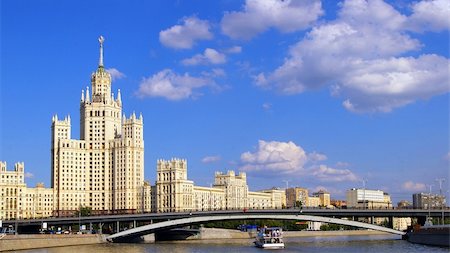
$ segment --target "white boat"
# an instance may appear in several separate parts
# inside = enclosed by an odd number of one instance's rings
[[[282,229],[279,227],[272,227],[270,228],[261,228],[261,229],[258,233],[254,242],[255,246],[260,248],[269,249],[281,249],[285,247],[282,234]]]

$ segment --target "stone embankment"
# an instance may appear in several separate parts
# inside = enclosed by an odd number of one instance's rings
[[[57,247],[106,243],[105,239],[106,235],[86,234],[81,235],[73,234],[67,235],[63,234],[59,235],[44,235],[39,234],[35,235],[7,235],[0,239],[0,252],[7,251]],[[237,230],[213,228],[202,228],[199,235],[192,236],[183,241],[172,241],[172,243],[188,242],[207,243],[218,243],[233,242],[234,239],[247,239],[247,240],[255,238],[255,233],[243,232]],[[368,230],[346,230],[344,231],[283,231],[284,238],[295,237],[335,236],[345,236],[378,235],[388,235],[388,233]],[[154,234],[145,236],[144,241],[148,243],[154,242]],[[230,240],[223,240],[225,239],[232,239]]]
[[[32,235],[9,235],[3,236],[0,240],[0,252],[7,251],[12,251],[30,249],[45,248],[65,246],[71,246],[91,244],[97,244],[104,243],[105,239],[103,235],[89,234],[81,234],[83,235],[73,234],[68,235],[66,234],[36,234]]]
[[[389,233],[377,231],[369,230],[344,230],[342,231],[284,231],[282,235],[286,238],[293,237],[304,237],[327,236],[349,236],[356,235],[354,236],[371,235],[389,235]],[[195,236],[191,239],[243,239],[254,238],[257,234],[248,232],[243,232],[236,230],[225,229],[213,228],[202,228],[200,231],[200,236]]]

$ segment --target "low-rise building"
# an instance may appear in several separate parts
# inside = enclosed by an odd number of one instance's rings
[[[402,200],[397,203],[397,207],[400,209],[405,209],[412,208],[413,206],[411,202],[406,200]]]
[[[25,196],[25,200],[23,204],[23,218],[43,218],[52,216],[53,212],[53,200],[54,202],[53,189],[51,188],[45,188],[44,183],[38,183],[35,188],[25,188],[24,194]]]
[[[309,196],[307,200],[307,204],[306,207],[319,207],[320,205],[320,199],[319,197]]]
[[[428,209],[428,208],[432,209],[436,209],[441,208],[445,206],[446,202],[445,196],[436,194],[424,193],[415,193],[417,194],[413,194],[413,208],[424,209]]]
[[[404,231],[405,230],[406,230],[410,225],[411,227],[412,221],[411,217],[393,217],[393,229]]]
[[[319,191],[312,194],[313,197],[319,197],[319,206],[327,207],[330,206],[330,194],[327,192],[323,190],[319,190]]]
[[[242,172],[238,174],[231,170],[226,173],[216,172],[213,187],[195,186],[193,181],[187,180],[187,161],[180,159],[173,159],[169,161],[159,160],[157,166],[157,170],[156,193],[154,193],[156,200],[156,212],[163,212],[198,211],[217,210],[229,210],[256,209],[281,209],[285,204],[285,192],[276,188],[252,192],[248,190],[246,174]]]
[[[330,200],[330,204],[335,207],[338,208],[347,208],[347,204],[345,200]]]
[[[288,188],[285,190],[286,202],[286,207],[289,208],[297,207],[302,206],[307,206],[308,204],[308,189],[299,187],[291,187],[293,188]]]
[[[52,216],[54,195],[53,194],[53,189],[49,188],[45,188],[43,184],[39,183],[35,188],[27,188],[25,181],[24,163],[20,162],[16,163],[13,171],[7,171],[7,162],[0,161],[0,220],[40,218],[43,218]]]
[[[348,208],[355,208],[376,209],[382,209],[391,208],[392,204],[389,195],[380,190],[360,189],[353,188],[348,190],[346,194],[346,200]]]

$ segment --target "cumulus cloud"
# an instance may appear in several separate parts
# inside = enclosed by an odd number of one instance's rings
[[[449,19],[450,15],[450,1],[446,0],[434,0],[430,1],[424,1],[416,2],[412,4],[412,14],[408,20],[409,24],[409,28],[414,31],[435,31],[450,30],[450,23]]]
[[[25,178],[33,178],[34,176],[35,175],[29,172],[26,172],[24,175]]]
[[[261,73],[255,76],[255,85],[265,89],[272,89],[282,94],[291,95],[328,86],[332,91],[332,95],[343,98],[343,107],[353,112],[388,112],[395,108],[403,106],[421,99],[427,99],[433,96],[447,93],[449,89],[448,82],[448,74],[450,70],[450,61],[444,57],[431,54],[426,54],[415,57],[409,57],[401,56],[407,52],[418,51],[422,46],[420,42],[408,35],[405,31],[408,21],[408,17],[401,14],[388,4],[382,1],[347,0],[343,3],[337,19],[313,28],[303,39],[291,47],[283,64],[270,73]]]
[[[229,48],[225,51],[230,54],[235,54],[240,53],[242,52],[242,48],[239,46],[236,46]]]
[[[214,68],[208,71],[202,71],[202,76],[214,78],[223,77],[227,76],[226,75],[226,71],[221,68]]]
[[[409,191],[416,192],[420,191],[424,191],[426,189],[426,185],[423,183],[415,183],[411,181],[407,181],[402,184],[402,189]]]
[[[339,161],[336,163],[336,167],[341,168],[346,168],[350,166],[350,164],[346,162]]]
[[[307,161],[307,156],[304,150],[299,146],[292,142],[285,142],[271,141],[267,142],[263,140],[259,140],[258,144],[258,148],[256,152],[246,152],[241,155],[241,161],[245,164],[241,169],[248,171],[256,171],[267,170],[282,173],[290,173],[302,170],[304,165]]]
[[[347,169],[337,169],[329,167],[325,165],[321,165],[312,169],[312,175],[322,181],[333,182],[351,181],[353,182],[358,180],[357,176],[354,173]]]
[[[213,38],[213,35],[210,31],[210,25],[208,21],[199,19],[195,17],[188,17],[183,19],[183,24],[179,25],[172,26],[172,27],[162,31],[159,34],[159,40],[164,46],[179,49],[187,49],[192,48],[197,40],[209,40]]]
[[[144,78],[141,82],[138,90],[136,93],[137,96],[142,98],[147,97],[162,97],[171,100],[179,100],[197,97],[201,95],[200,88],[209,87],[215,88],[217,85],[214,80],[207,77],[195,77],[191,76],[187,73],[180,75],[169,69],[165,69],[150,77]]]
[[[110,68],[105,70],[109,73],[110,73],[112,80],[112,81],[120,79],[125,77],[125,74],[121,72],[115,68]]]
[[[313,163],[319,159],[326,159],[325,155],[314,152],[308,155],[303,148],[290,141],[291,142],[265,141],[260,139],[256,152],[246,152],[241,154],[241,170],[250,172],[267,173],[273,176],[282,175],[291,175],[312,177],[320,181],[331,182],[356,181],[357,179],[356,175],[348,169],[337,169],[329,167],[325,165],[314,165],[309,168],[308,163]]]
[[[313,162],[317,162],[327,160],[327,156],[324,154],[319,153],[315,151],[313,152],[308,154],[308,159]]]
[[[256,35],[265,31],[272,27],[284,33],[298,31],[307,28],[319,18],[323,13],[320,1],[313,1],[291,0],[282,1],[276,0],[266,0],[262,1],[256,0],[246,0],[243,11],[225,13],[221,21],[221,28],[223,33],[234,39],[250,39]]]
[[[189,58],[182,60],[182,64],[185,65],[191,65],[189,66],[195,65],[199,65],[218,64],[222,64],[226,62],[226,58],[225,54],[221,53],[214,49],[208,48],[206,48],[203,54],[198,54],[190,58]]]
[[[208,156],[204,157],[201,161],[204,163],[211,163],[216,162],[221,160],[221,157],[217,155],[218,156]]]

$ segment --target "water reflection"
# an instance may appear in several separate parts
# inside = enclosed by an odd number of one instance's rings
[[[370,253],[387,252],[391,253],[402,252],[448,252],[447,248],[432,247],[414,244],[399,239],[398,236],[337,236],[333,237],[309,237],[285,238],[286,244],[286,249],[278,251],[283,253],[298,252],[347,252],[351,253],[355,252],[366,252]],[[249,252],[270,252],[253,247],[252,240],[244,239],[242,240],[230,240],[196,241],[172,243],[170,242],[164,242],[152,244],[106,244],[63,247],[34,250],[20,251],[20,253],[66,253],[70,252],[83,253],[145,253],[149,252],[164,253],[193,253],[210,252],[214,253]]]

